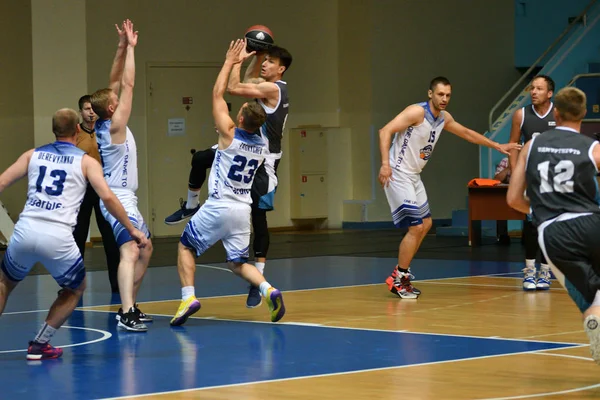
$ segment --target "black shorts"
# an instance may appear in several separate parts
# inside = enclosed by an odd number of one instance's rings
[[[569,218],[563,215],[552,222],[542,224],[538,229],[540,247],[549,263],[560,271],[564,276],[564,282],[561,282],[582,311],[588,308],[593,301],[600,286],[600,213]]]

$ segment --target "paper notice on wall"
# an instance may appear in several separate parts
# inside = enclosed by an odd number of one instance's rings
[[[170,118],[172,119],[168,119],[168,127],[167,136],[181,136],[185,135],[185,118]]]

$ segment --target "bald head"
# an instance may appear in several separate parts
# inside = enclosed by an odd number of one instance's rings
[[[57,139],[62,138],[68,138],[72,137],[76,134],[77,130],[77,126],[79,121],[79,117],[76,111],[72,109],[66,108],[58,110],[53,116],[52,121],[52,130],[55,135]]]

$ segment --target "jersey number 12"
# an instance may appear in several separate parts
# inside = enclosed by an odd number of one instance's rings
[[[572,180],[575,168],[573,162],[569,160],[562,160],[556,164],[553,169],[553,178],[550,180],[550,162],[546,161],[538,164],[537,168],[540,174],[541,180],[540,189],[540,193],[549,193],[553,192],[564,193],[572,193],[574,190],[574,181]]]

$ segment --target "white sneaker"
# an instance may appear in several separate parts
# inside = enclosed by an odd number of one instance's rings
[[[551,278],[550,267],[546,265],[542,265],[539,272],[538,279],[536,285],[537,289],[542,290],[548,290],[550,287],[551,282]]]
[[[536,268],[534,267],[525,267],[522,271],[524,272],[523,285],[523,290],[529,291],[532,290],[536,290]]]

